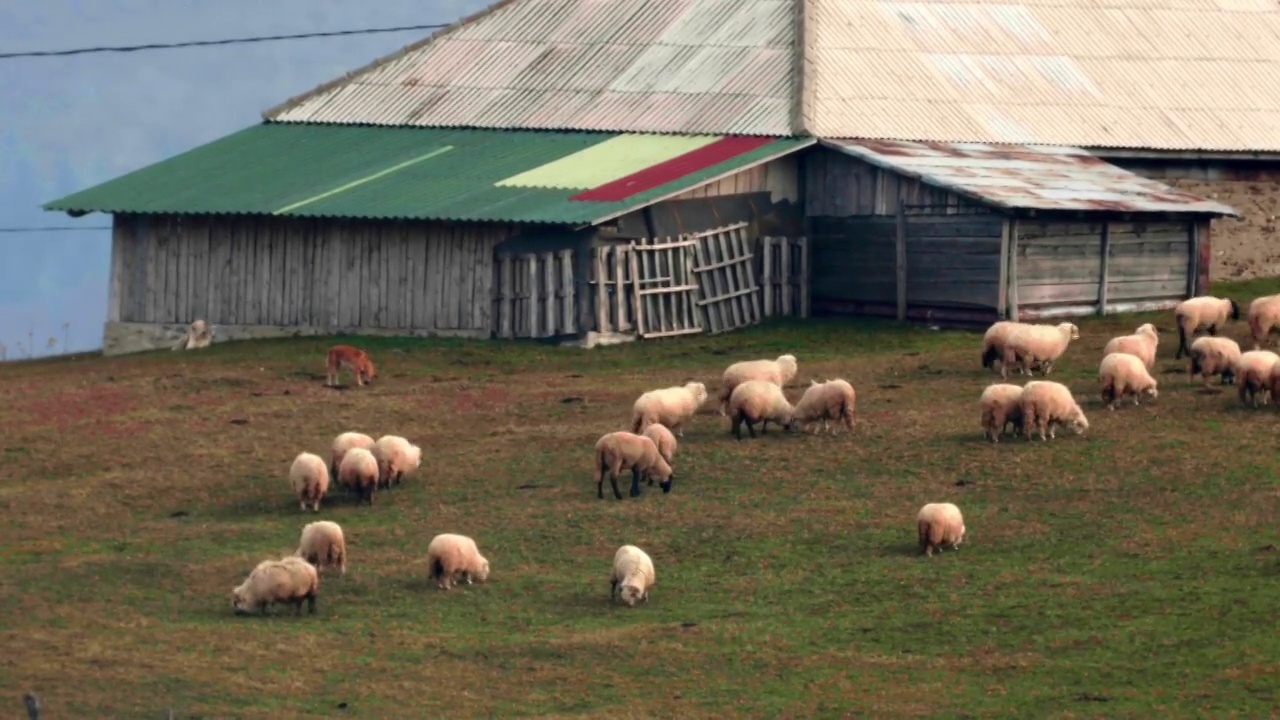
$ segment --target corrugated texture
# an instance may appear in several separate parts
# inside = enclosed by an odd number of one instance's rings
[[[656,164],[573,196],[570,200],[612,202],[621,201],[639,194],[701,171],[706,168],[745,154],[774,142],[771,138],[738,136],[724,138],[705,146]]]
[[[641,132],[792,135],[795,0],[508,0],[426,40],[265,113],[271,121],[450,127],[569,129]]]
[[[598,186],[719,141],[720,136],[687,136],[626,134],[614,137],[550,163],[499,181],[499,186],[581,189]]]
[[[1003,208],[1016,209],[1140,212],[1165,212],[1237,215],[1233,208],[1167,186],[1114,166],[1079,148],[976,144],[954,144],[884,140],[823,140],[823,144],[877,166],[918,179],[927,184]]]
[[[44,209],[82,212],[228,214],[271,214],[306,217],[461,220],[511,222],[588,223],[619,214],[718,177],[811,145],[812,139],[771,139],[759,146],[739,147],[736,153],[685,165],[684,173],[615,201],[575,201],[570,197],[593,186],[562,188],[498,186],[499,181],[546,165],[620,136],[610,133],[462,130],[285,124],[266,124],[252,127],[100,185],[46,204]]]
[[[1272,0],[1026,0],[1016,3],[995,0],[895,2],[880,0],[808,0],[806,60],[810,99],[807,130],[816,136],[1188,150],[1280,151],[1280,4]]]

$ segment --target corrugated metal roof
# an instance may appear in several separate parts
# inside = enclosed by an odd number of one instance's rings
[[[1238,216],[1230,206],[1180,191],[1108,163],[1079,148],[897,141],[893,140],[844,140],[822,140],[822,144],[877,166],[918,179],[927,184],[1005,209],[1196,213]]]
[[[815,143],[805,138],[713,138],[690,145],[680,138],[607,133],[430,129],[262,123],[110,181],[46,204],[44,209],[80,212],[217,214],[269,214],[289,216],[588,224],[600,221]],[[653,153],[648,163],[626,162],[600,169],[596,149],[607,143],[613,156],[634,158],[637,149]],[[550,165],[564,170],[563,177],[537,171]]]

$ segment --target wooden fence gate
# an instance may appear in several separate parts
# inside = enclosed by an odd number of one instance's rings
[[[714,334],[761,323],[760,298],[750,241],[747,235],[748,223],[742,222],[691,235],[697,247],[697,261],[694,268],[699,292],[698,304],[710,332]]]
[[[703,332],[702,314],[699,310],[696,294],[699,288],[694,279],[694,247],[697,241],[683,237],[679,239],[647,239],[632,243],[629,258],[633,288],[632,294],[637,333],[642,338],[666,337]]]

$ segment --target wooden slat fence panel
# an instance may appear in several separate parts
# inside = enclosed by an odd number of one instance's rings
[[[497,318],[493,336],[501,338],[541,338],[578,333],[578,326],[576,309],[577,297],[574,276],[574,254],[572,249],[537,253],[499,255],[495,264],[493,276],[493,317]]]
[[[641,309],[638,319],[638,335],[647,338],[666,337],[703,332],[703,316],[697,309],[698,284],[695,278],[693,256],[697,242],[695,239],[666,238],[646,239],[631,243],[631,261],[638,273],[631,279],[636,301]]]
[[[810,316],[809,267],[809,238],[761,237],[756,246],[759,261],[756,265],[762,291],[762,308],[764,317],[787,316],[805,318]]]
[[[758,324],[762,317],[760,287],[756,281],[756,265],[750,241],[747,236],[748,224],[744,222],[689,235],[695,245],[698,304],[704,324],[713,334]]]

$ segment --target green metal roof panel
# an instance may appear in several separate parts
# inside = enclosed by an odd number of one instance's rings
[[[712,179],[813,144],[812,138],[767,138],[635,135],[612,133],[409,128],[271,123],[254,126],[104,183],[45,204],[47,211],[188,214],[270,214],[286,216],[533,222],[584,224],[620,214]]]

